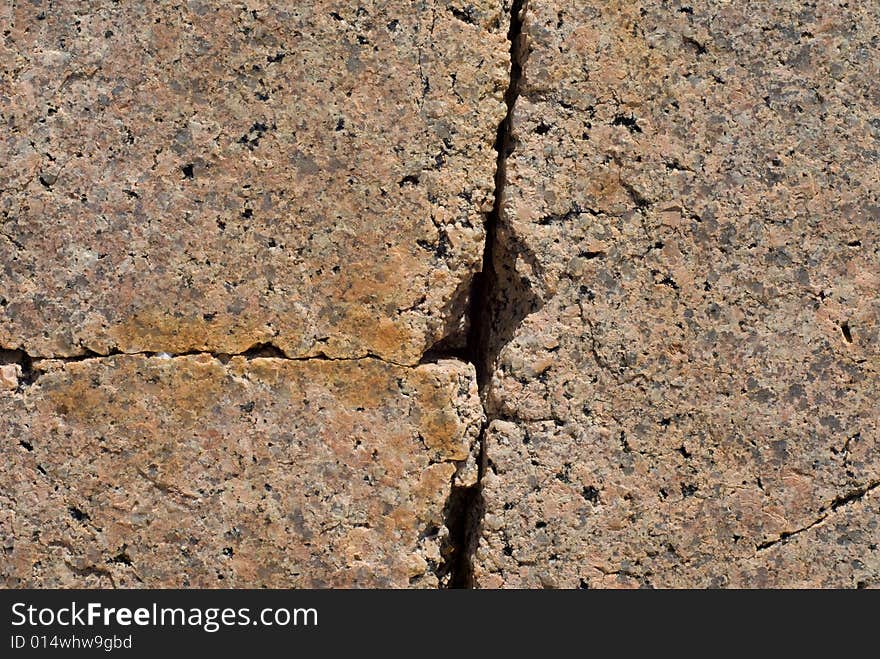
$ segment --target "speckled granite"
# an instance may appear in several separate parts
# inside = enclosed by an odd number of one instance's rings
[[[390,2],[193,2],[37,2],[0,5],[0,214],[0,584],[7,586],[358,586],[435,587],[449,579],[450,541],[444,517],[452,489],[474,484],[481,413],[472,366],[447,360],[419,365],[424,353],[442,338],[451,349],[463,341],[470,284],[482,261],[485,212],[493,206],[496,129],[503,116],[509,63],[503,2]]]
[[[3,163],[0,238],[0,346],[42,356],[141,351],[239,353],[258,343],[272,342],[290,356],[379,357],[411,365],[438,340],[460,329],[471,278],[481,265],[484,211],[493,205],[496,128],[505,111],[501,96],[507,83],[506,21],[499,2],[473,2],[464,14],[448,2],[317,2],[213,1],[118,3],[82,1],[47,3],[4,3],[0,11],[0,159]]]
[[[489,413],[495,420],[487,437],[486,512],[475,568],[477,584],[484,587],[721,586],[868,586],[880,584],[878,505],[880,479],[878,350],[880,194],[878,50],[880,7],[876,3],[722,2],[613,2],[533,0],[523,29],[529,43],[513,124],[515,149],[507,164],[507,187],[496,258],[504,309],[496,320],[500,353],[489,393]]]
[[[0,18],[0,587],[238,587],[870,587],[880,585],[880,328],[880,51],[880,7],[876,3],[796,2],[529,0],[511,74],[507,36],[512,0],[119,3],[82,1],[3,3]],[[508,140],[505,116],[505,102],[515,102]]]
[[[478,436],[482,414],[471,367],[451,360],[407,369],[371,359],[346,361],[231,358],[226,364],[205,354],[171,359],[122,356],[69,363],[42,361],[38,378],[19,392],[0,394],[0,511],[0,584],[7,586],[68,587],[437,587],[447,535],[442,513],[459,464],[466,464]],[[459,472],[465,484],[475,474]]]

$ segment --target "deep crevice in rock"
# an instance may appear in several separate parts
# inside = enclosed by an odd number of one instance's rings
[[[485,425],[481,430],[479,441],[478,475],[476,484],[469,486],[453,486],[444,511],[445,524],[449,534],[441,550],[444,560],[438,575],[442,586],[453,589],[470,588],[474,587],[473,570],[473,557],[476,551],[479,538],[479,531],[484,513],[484,502],[481,486],[481,482],[485,466],[485,445],[483,439]]]
[[[501,245],[499,238],[503,228],[501,221],[507,181],[506,161],[514,149],[512,130],[513,111],[518,97],[526,50],[521,28],[529,0],[513,0],[507,37],[510,45],[510,70],[508,87],[504,95],[507,112],[498,129],[495,145],[497,156],[495,175],[495,192],[493,208],[485,220],[485,242],[481,272],[474,277],[468,311],[469,326],[466,346],[462,354],[475,367],[481,400],[485,412],[487,392],[495,359],[501,346],[511,338],[514,330],[525,316],[515,311],[508,300],[525,298],[530,301],[524,306],[534,310],[535,304],[528,282],[522,282],[522,291],[510,291],[511,286],[516,287],[517,281],[507,275],[514,272],[512,263],[507,263],[516,255]],[[445,561],[438,575],[448,588],[471,588],[475,587],[473,563],[485,510],[482,482],[487,460],[485,435],[492,418],[487,412],[479,439],[478,477],[475,484],[467,487],[453,487],[445,512],[446,525],[449,531],[449,538],[443,552]]]
[[[504,275],[514,270],[510,262],[515,255],[501,243],[501,234],[506,231],[501,220],[507,185],[507,160],[515,148],[512,131],[513,111],[519,95],[519,88],[525,56],[525,45],[522,36],[522,21],[527,8],[527,0],[514,0],[511,10],[511,17],[508,35],[511,62],[509,84],[504,96],[508,112],[498,127],[495,145],[497,156],[495,176],[495,192],[493,208],[486,219],[485,226],[486,235],[482,269],[474,279],[471,293],[469,313],[470,325],[467,346],[476,370],[482,392],[491,377],[492,365],[498,351],[498,347],[511,338],[512,332],[505,331],[508,325],[516,327],[523,318],[509,317],[510,306],[504,302],[511,296],[511,291],[504,289],[517,284]]]

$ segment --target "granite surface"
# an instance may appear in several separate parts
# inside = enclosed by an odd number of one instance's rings
[[[476,559],[476,580],[482,587],[859,586],[880,584],[876,488],[880,485],[878,347],[880,211],[878,8],[874,3],[722,2],[560,2],[530,1],[522,32],[527,44],[512,129],[515,148],[507,163],[507,187],[499,229],[498,288],[505,293],[496,328],[499,355],[488,393],[486,515]]]
[[[471,366],[449,360],[408,369],[372,359],[340,361],[234,357],[225,363],[206,354],[174,358],[119,356],[68,363],[51,360],[39,363],[37,380],[17,393],[0,396],[0,508],[1,584],[11,587],[438,587],[448,538],[442,511],[453,483],[467,484],[476,474],[463,468],[474,449],[483,417]]]
[[[35,1],[0,5],[0,587],[392,587],[397,588],[880,587],[880,7],[877,3],[569,0],[207,1],[132,3]]]
[[[108,2],[4,3],[0,20],[5,29],[0,45],[2,199],[0,345],[47,357],[146,351],[242,353],[254,344],[272,342],[289,356],[378,357],[409,364],[461,325],[470,281],[482,260],[484,211],[493,205],[496,128],[505,111],[501,96],[507,83],[507,41],[498,26],[502,9],[484,1],[466,23],[445,2],[421,0],[415,12],[410,2],[190,2],[112,3]]]
[[[453,550],[445,517],[452,490],[474,485],[482,413],[471,365],[421,356],[443,338],[452,349],[464,340],[470,283],[482,264],[485,212],[493,206],[496,128],[506,112],[502,97],[508,81],[507,18],[500,3],[478,3],[407,2],[191,2],[4,3],[0,9],[0,266],[0,533],[3,556],[0,581],[4,586],[312,586],[435,587],[448,582]]]

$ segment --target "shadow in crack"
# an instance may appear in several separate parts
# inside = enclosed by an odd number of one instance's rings
[[[441,548],[444,561],[438,572],[438,576],[444,588],[459,589],[474,588],[473,562],[472,558],[476,550],[480,535],[481,525],[485,507],[481,484],[465,487],[454,487],[447,502],[445,517],[449,535]]]
[[[495,197],[492,211],[486,217],[485,226],[486,237],[481,272],[474,277],[469,292],[467,340],[463,350],[467,360],[475,366],[480,394],[485,406],[486,391],[497,358],[504,345],[511,340],[523,320],[542,306],[543,302],[536,292],[532,281],[516,268],[519,260],[538,277],[541,272],[539,259],[519,241],[509,225],[504,222],[504,204],[506,196],[507,160],[515,148],[512,132],[513,111],[519,94],[519,85],[528,49],[522,34],[522,26],[527,4],[526,0],[514,0],[510,10],[510,25],[508,33],[511,61],[509,85],[504,96],[508,112],[498,127],[495,145],[497,156],[495,176]],[[444,560],[437,572],[442,588],[475,588],[473,560],[478,546],[485,509],[482,481],[486,462],[485,434],[491,419],[491,415],[481,428],[478,478],[476,484],[465,487],[453,486],[445,510],[445,523],[450,535],[442,548]]]

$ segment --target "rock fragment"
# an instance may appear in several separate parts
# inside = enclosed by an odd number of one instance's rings
[[[17,388],[19,383],[19,378],[21,374],[21,367],[17,364],[2,364],[0,367],[0,389],[13,390]]]

